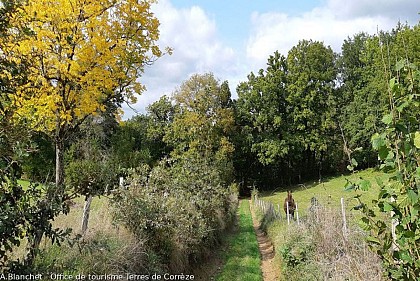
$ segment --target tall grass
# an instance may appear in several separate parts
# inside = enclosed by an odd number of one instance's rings
[[[379,257],[370,251],[367,244],[364,239],[365,235],[361,230],[356,227],[350,227],[344,233],[340,211],[332,208],[317,208],[313,212],[307,219],[305,223],[299,225],[293,224],[286,228],[280,235],[281,245],[277,250],[282,259],[283,269],[283,275],[288,276],[296,280],[382,280],[383,271]]]
[[[272,220],[260,211],[259,216],[265,229],[275,245],[276,257],[280,260],[282,268],[282,275],[285,280],[383,280],[383,269],[379,257],[370,251],[365,240],[366,234],[357,226],[357,221],[360,216],[357,211],[351,210],[356,204],[353,198],[356,194],[352,192],[346,192],[344,187],[347,179],[355,181],[361,178],[375,182],[374,178],[386,176],[379,172],[371,169],[354,174],[333,178],[321,184],[315,183],[296,186],[294,190],[293,196],[299,205],[299,213],[302,221],[299,226],[295,221],[288,226],[286,221]],[[273,192],[260,194],[260,199],[282,205],[287,192]],[[343,232],[343,221],[340,207],[340,198],[345,198],[347,214],[347,232]],[[377,193],[378,186],[373,185],[371,191],[363,194],[366,203],[374,199]],[[320,205],[316,208],[310,208],[312,197],[316,197]]]
[[[230,247],[227,252],[225,258],[226,262],[221,273],[217,278],[218,281],[256,281],[263,280],[260,265],[260,256],[257,239],[254,232],[252,218],[250,212],[248,200],[241,200],[238,212],[238,218],[239,224],[238,232],[232,236],[231,240],[229,241]]]
[[[41,245],[41,251],[35,262],[34,272],[40,273],[57,272],[64,272],[67,274],[101,274],[110,273],[115,274],[122,273],[145,274],[155,272],[163,271],[158,257],[149,251],[144,246],[144,241],[137,240],[122,227],[113,225],[111,212],[108,199],[104,197],[99,198],[95,197],[92,203],[88,230],[84,238],[72,246],[66,243],[59,245],[51,245],[50,241],[44,240]],[[77,198],[73,203],[70,213],[66,215],[59,216],[54,223],[54,227],[65,228],[69,227],[73,229],[73,234],[79,233],[83,210],[83,198]]]

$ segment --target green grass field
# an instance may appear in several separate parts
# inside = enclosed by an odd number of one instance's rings
[[[336,208],[341,206],[340,200],[344,197],[346,208],[349,211],[359,203],[353,198],[358,194],[362,194],[362,198],[365,203],[369,204],[373,199],[377,199],[378,189],[375,178],[380,177],[386,179],[387,175],[373,169],[368,169],[353,174],[336,177],[331,178],[322,183],[312,182],[294,186],[289,188],[293,193],[293,197],[298,205],[299,215],[301,216],[305,216],[311,203],[311,198],[315,196],[321,205]],[[283,211],[282,206],[287,194],[287,191],[274,191],[270,192],[261,192],[259,195],[260,199],[273,203],[275,207],[280,206],[280,211]],[[369,180],[371,182],[372,186],[370,190],[366,192],[362,191],[346,191],[345,187],[347,180],[354,182],[356,182],[361,179]],[[280,189],[284,190],[284,188],[278,188]]]
[[[255,281],[262,280],[262,273],[260,267],[260,256],[257,239],[254,232],[252,218],[250,212],[248,200],[241,200],[238,212],[239,229],[235,235],[233,235],[228,243],[230,245],[225,258],[226,262],[220,275],[215,279],[219,281],[232,281],[236,280],[241,281]]]

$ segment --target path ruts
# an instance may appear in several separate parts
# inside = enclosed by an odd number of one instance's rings
[[[250,200],[250,206],[254,229],[256,234],[260,252],[261,256],[261,268],[263,275],[264,281],[275,281],[279,280],[279,273],[277,267],[274,263],[274,258],[275,254],[274,247],[270,239],[260,228],[260,224],[256,218],[253,205],[252,205]]]

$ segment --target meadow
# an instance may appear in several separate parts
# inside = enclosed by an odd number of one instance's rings
[[[387,178],[387,175],[373,169],[369,169],[351,174],[328,178],[323,183],[312,182],[294,186],[290,188],[299,208],[300,224],[292,220],[289,226],[285,218],[283,207],[283,201],[286,197],[287,191],[281,188],[277,191],[269,192],[260,192],[257,197],[261,200],[273,203],[276,209],[279,203],[282,214],[282,219],[274,219],[260,208],[258,215],[264,229],[272,240],[276,250],[275,255],[276,264],[281,271],[284,279],[286,275],[293,280],[326,280],[386,280],[383,276],[383,269],[379,258],[369,248],[365,240],[367,234],[357,225],[362,213],[354,208],[360,203],[353,197],[360,195],[364,203],[369,204],[377,197],[379,187],[376,183],[376,178]],[[346,182],[357,182],[362,180],[367,180],[371,182],[371,188],[367,191],[346,190]],[[344,198],[347,220],[346,231],[344,233],[340,199]],[[310,210],[312,198],[316,198],[320,204],[318,208]]]

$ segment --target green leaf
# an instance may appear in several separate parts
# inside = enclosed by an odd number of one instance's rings
[[[399,71],[406,65],[405,60],[406,59],[402,59],[398,61],[395,66],[395,70],[398,71]],[[394,80],[394,84],[395,83],[395,79],[397,78],[393,78],[390,80]],[[391,81],[390,82],[391,84]]]
[[[357,162],[354,158],[351,158],[351,161],[352,167],[357,167],[358,163]]]
[[[405,108],[409,106],[409,103],[406,101],[403,102],[398,106],[397,107],[398,112],[402,112],[404,109]]]
[[[382,160],[384,160],[388,157],[390,150],[390,149],[385,146],[381,146],[378,151],[379,158]]]
[[[401,251],[401,252],[400,256],[402,260],[408,263],[411,263],[413,260],[411,254],[407,251]]]
[[[380,188],[381,187],[384,185],[383,179],[380,177],[375,177],[376,182]]]
[[[419,211],[418,208],[412,208],[411,211],[411,216],[412,220],[411,221],[412,223],[416,221],[418,218]]]
[[[390,89],[393,89],[396,83],[396,78],[395,77],[391,79],[390,78],[389,85]]]
[[[371,184],[370,181],[362,179],[360,182],[360,186],[361,190],[366,191],[367,191],[371,188]]]
[[[389,125],[392,123],[393,119],[393,118],[392,114],[387,114],[383,116],[382,121],[384,124]]]
[[[381,147],[385,146],[385,141],[384,137],[380,135],[377,133],[376,133],[372,136],[371,140],[373,148],[377,150]]]
[[[368,242],[379,245],[381,244],[379,239],[375,237],[371,236],[368,236],[366,239]]]
[[[416,131],[418,132],[415,132],[414,141],[414,143],[415,147],[420,149],[420,131]]]
[[[397,123],[396,125],[395,123],[395,128],[399,131],[404,133],[404,134],[408,133],[407,127],[403,124],[401,123]]]
[[[417,193],[413,190],[408,190],[407,195],[412,204],[416,203],[418,201],[419,197]]]
[[[393,206],[390,204],[386,202],[384,202],[383,205],[383,211],[385,212],[389,212],[393,210]]]

